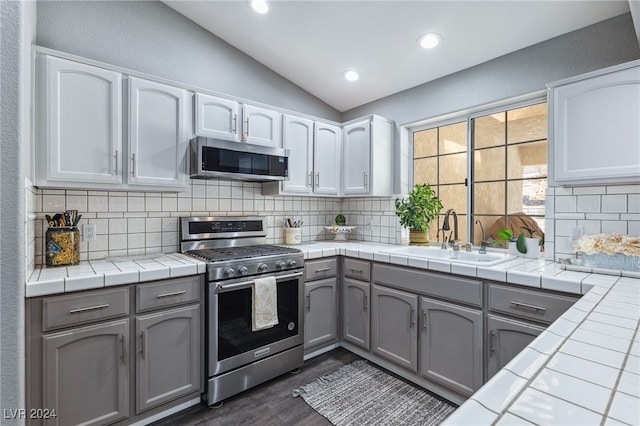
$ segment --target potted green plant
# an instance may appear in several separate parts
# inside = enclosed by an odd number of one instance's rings
[[[399,198],[395,200],[396,215],[399,217],[399,221],[402,226],[410,229],[410,243],[415,244],[428,244],[429,240],[428,231],[430,223],[434,220],[443,208],[443,204],[428,184],[416,184],[409,194],[407,198]]]
[[[519,234],[516,243],[517,251],[521,253],[527,258],[535,258],[539,257],[540,249],[544,244],[544,234],[542,231],[536,230],[526,227],[522,227],[523,231]],[[535,233],[539,235],[539,237],[535,237]]]
[[[494,245],[496,243],[502,245],[508,249],[510,255],[518,256],[518,252],[516,247],[517,239],[518,237],[513,234],[512,228],[502,228],[495,231],[496,233],[496,237],[493,241]]]

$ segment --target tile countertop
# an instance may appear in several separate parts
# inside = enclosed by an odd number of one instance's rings
[[[164,254],[160,254],[87,261],[83,261],[79,265],[51,267],[37,267],[26,284],[26,297],[32,297],[63,293],[74,291],[100,288],[118,285],[130,284],[206,273],[206,263],[191,257],[177,253],[169,254]]]
[[[340,255],[480,278],[493,281],[584,295],[576,303],[451,415],[443,424],[448,425],[521,424],[640,425],[640,274],[597,270],[599,274],[583,267],[572,270],[548,260],[518,258],[488,268],[447,262],[443,259],[433,261],[401,255],[384,254],[379,252],[394,246],[374,243],[320,241],[296,246],[304,253],[305,260]],[[117,259],[83,262],[78,266],[36,269],[26,286],[26,296],[30,297],[203,273],[207,267],[205,263],[181,254],[167,254],[152,258]]]

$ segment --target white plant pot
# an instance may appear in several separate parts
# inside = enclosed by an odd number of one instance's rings
[[[538,258],[540,254],[540,239],[538,238],[525,238],[525,245],[527,249],[527,254],[526,252],[523,256],[526,258]]]
[[[524,255],[517,250],[516,242],[509,241],[508,246],[508,251],[509,255],[520,257]]]

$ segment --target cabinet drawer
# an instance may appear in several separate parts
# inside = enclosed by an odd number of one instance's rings
[[[489,307],[490,311],[505,313],[524,318],[550,323],[554,321],[573,305],[577,299],[572,297],[541,292],[502,286],[503,285],[489,284]]]
[[[147,311],[153,309],[169,307],[186,303],[198,302],[200,298],[199,288],[200,276],[193,276],[175,279],[165,280],[157,282],[137,285],[136,290],[136,312]]]
[[[483,307],[483,283],[480,281],[442,274],[438,274],[415,269],[392,266],[386,264],[374,263],[373,270],[373,278],[374,282],[397,288],[419,294],[428,295],[456,302],[465,303],[477,307]]]
[[[348,258],[344,258],[344,276],[360,280],[366,281],[370,281],[370,263],[367,261],[357,260]]]
[[[119,288],[121,289],[103,290],[75,295],[69,295],[50,297],[43,300],[42,308],[43,310],[43,331],[69,326],[73,326],[123,316],[129,314],[129,288]]]
[[[317,260],[305,262],[305,281],[310,281],[329,277],[337,276],[337,260],[334,258],[324,260]]]

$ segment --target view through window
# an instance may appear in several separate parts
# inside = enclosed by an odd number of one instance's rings
[[[483,115],[465,117],[457,122],[440,126],[413,130],[413,184],[426,183],[431,185],[443,202],[443,213],[452,207],[458,215],[459,237],[462,242],[470,240],[477,246],[481,241],[481,229],[475,223],[479,220],[484,227],[487,238],[495,238],[497,229],[508,227],[517,235],[524,227],[544,231],[544,214],[545,192],[547,185],[547,103],[535,104]],[[432,229],[429,234],[432,239],[436,239],[436,230]],[[437,222],[437,229],[442,228],[442,214]]]

